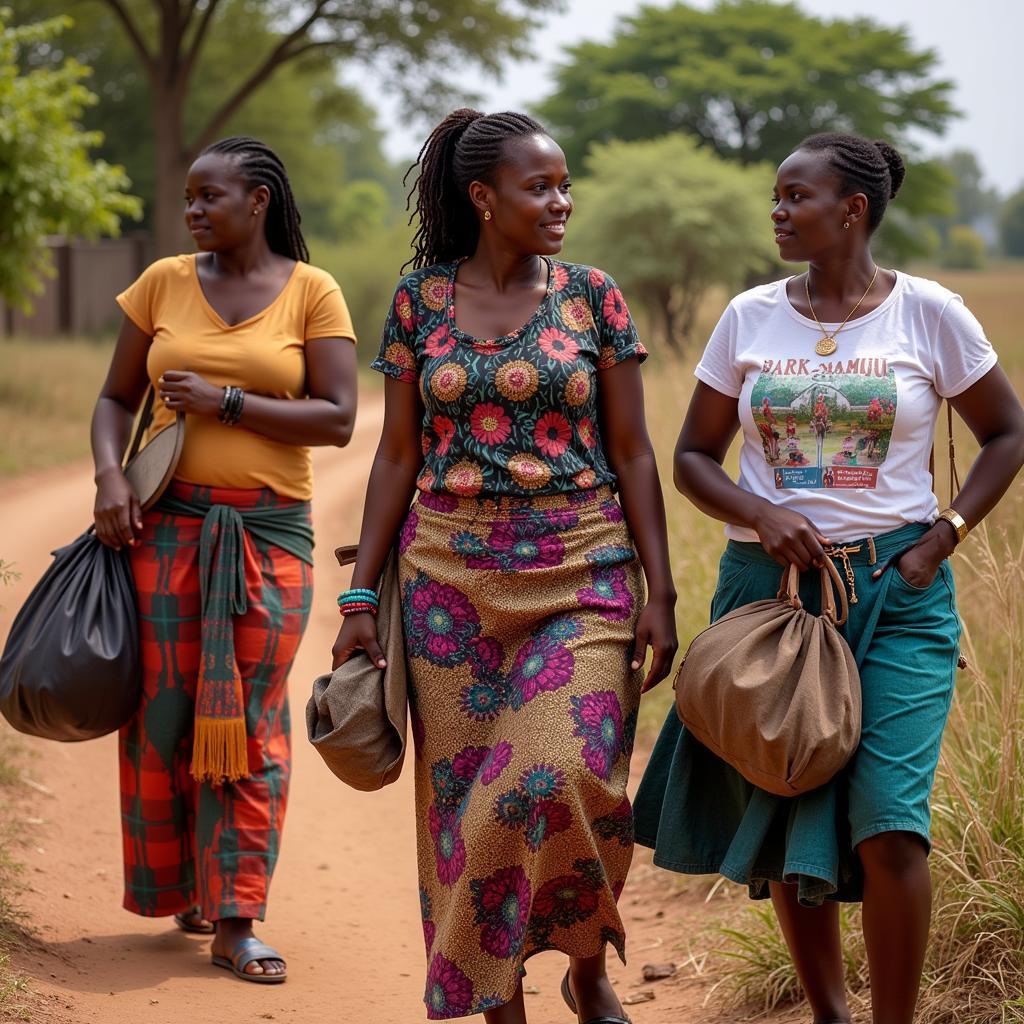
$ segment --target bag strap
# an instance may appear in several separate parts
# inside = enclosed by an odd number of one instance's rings
[[[947,399],[946,405],[947,413],[947,435],[949,466],[949,485],[950,489],[949,506],[961,490],[961,484],[955,460],[955,446],[953,434],[953,410]],[[933,445],[929,460],[929,470],[934,482],[935,472],[935,454]]]
[[[151,384],[147,391],[133,438],[123,463],[127,465],[136,456],[141,446],[142,439],[152,420],[152,413],[155,396],[155,390]]]
[[[845,586],[832,559],[825,555],[825,561],[820,570],[822,617],[829,619],[835,626],[841,626],[847,621],[849,608]],[[802,603],[799,597],[799,583],[800,571],[795,563],[790,563],[784,570],[777,598],[784,601],[797,610],[802,609]],[[836,594],[839,594],[839,604],[837,609]]]

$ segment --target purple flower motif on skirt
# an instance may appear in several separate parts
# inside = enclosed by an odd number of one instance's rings
[[[423,928],[424,938],[426,949],[428,956],[436,934],[436,926],[432,920],[432,909],[429,895],[424,888],[420,888],[419,893],[420,897],[421,917]]]
[[[593,831],[603,839],[615,840],[623,847],[630,847],[634,840],[634,826],[632,809],[628,798],[624,798],[614,811],[597,819],[592,822]]]
[[[596,610],[600,616],[608,621],[621,621],[629,617],[634,605],[634,599],[626,581],[626,571],[620,566],[596,566],[591,569],[592,586],[577,591],[577,599],[583,607]]]
[[[513,751],[512,745],[507,741],[500,741],[491,750],[481,767],[480,776],[481,783],[486,786],[497,780],[510,762]]]
[[[623,522],[624,518],[623,512],[619,504],[614,500],[609,499],[601,503],[600,510],[608,522],[617,523]]]
[[[573,528],[577,526],[579,521],[579,517],[577,513],[570,509],[550,509],[545,512],[546,520],[550,526],[557,530],[561,531]]]
[[[455,588],[429,579],[424,572],[419,572],[415,579],[406,584],[403,605],[403,614],[407,649],[410,656],[423,656],[436,665],[451,668],[464,662],[469,654],[469,644],[479,634],[480,622],[478,613],[465,595]]]
[[[414,508],[409,512],[403,524],[399,537],[399,553],[404,554],[415,538],[418,524],[418,516]]]
[[[529,799],[521,790],[513,789],[499,796],[495,802],[495,817],[498,822],[510,827],[516,828],[526,821],[529,813]]]
[[[612,691],[597,691],[581,696],[570,697],[571,715],[576,724],[573,735],[585,739],[581,757],[593,773],[603,780],[607,780],[615,763],[623,752],[623,725],[621,711],[616,694]]]
[[[518,866],[500,868],[484,879],[473,879],[470,884],[475,912],[475,923],[482,926],[480,938],[481,949],[493,956],[504,959],[517,955],[521,948],[529,916],[531,899],[530,885],[523,868]]]
[[[629,546],[608,544],[600,546],[587,553],[585,557],[588,564],[601,566],[616,565],[630,562],[636,557],[634,549]]]
[[[484,681],[466,685],[462,690],[460,696],[460,710],[469,717],[477,721],[490,721],[498,715],[504,705],[504,696],[502,686]]]
[[[571,680],[575,664],[575,657],[565,646],[553,643],[544,636],[532,638],[522,646],[517,654],[508,678],[510,704],[515,711],[542,692],[551,692],[565,685]]]
[[[537,636],[546,638],[556,643],[564,643],[577,637],[583,633],[583,625],[581,619],[569,616],[563,616],[551,620],[537,632]]]
[[[515,572],[559,566],[564,558],[564,544],[545,521],[535,516],[528,516],[492,523],[485,553],[466,557],[467,568],[478,569],[494,569],[506,572]]]
[[[500,641],[493,637],[479,636],[470,643],[470,660],[473,673],[477,679],[487,679],[496,676],[500,671],[501,665],[504,659],[504,650]]]
[[[544,840],[571,827],[572,823],[572,815],[569,807],[566,803],[549,799],[544,799],[536,802],[531,808],[527,819],[525,835],[529,849],[537,851]]]
[[[454,756],[452,763],[454,774],[460,779],[472,782],[476,778],[490,751],[487,746],[475,746],[465,748]]]
[[[472,1008],[473,994],[472,984],[467,976],[454,964],[442,955],[437,953],[431,962],[426,983],[425,1002],[429,1019],[443,1019],[465,1015]]]
[[[465,869],[466,851],[457,817],[449,812],[439,812],[436,805],[431,805],[428,814],[428,825],[434,843],[436,868],[439,881],[444,885],[450,887],[456,883]]]
[[[522,772],[519,781],[519,787],[530,797],[534,799],[542,799],[558,796],[564,788],[565,782],[565,774],[554,766],[543,764],[538,764]]]
[[[452,495],[446,493],[420,492],[417,499],[418,503],[433,511],[448,513],[454,511],[458,506],[458,500]]]

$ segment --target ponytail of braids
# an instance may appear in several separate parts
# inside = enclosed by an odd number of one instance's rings
[[[272,251],[300,262],[309,262],[308,249],[300,228],[301,218],[283,162],[270,147],[256,139],[244,136],[224,138],[206,148],[204,154],[213,153],[235,158],[249,190],[261,185],[269,189],[270,197],[266,215],[265,229],[268,245]]]
[[[413,241],[414,255],[406,265],[416,269],[473,255],[479,239],[479,220],[468,195],[468,187],[474,181],[492,182],[495,170],[505,158],[504,146],[509,139],[547,133],[542,125],[526,115],[514,111],[487,115],[469,108],[460,108],[447,115],[432,131],[405,176],[405,182],[417,167],[417,177],[408,195],[406,209],[415,201],[408,223],[418,222]]]

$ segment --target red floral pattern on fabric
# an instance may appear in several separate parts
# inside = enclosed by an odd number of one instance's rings
[[[420,490],[471,496],[531,496],[575,492],[615,482],[598,429],[600,372],[630,358],[647,358],[623,298],[613,279],[600,269],[549,260],[548,288],[537,310],[523,326],[500,338],[476,339],[457,329],[454,305],[456,263],[438,265],[407,274],[398,285],[374,368],[396,379],[418,385],[423,403],[424,465],[416,485]]]

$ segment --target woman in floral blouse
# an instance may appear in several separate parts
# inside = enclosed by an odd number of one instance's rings
[[[523,1023],[522,962],[548,948],[571,957],[562,994],[581,1022],[625,1021],[604,969],[605,945],[624,955],[623,926],[616,905],[631,860],[634,822],[625,789],[640,692],[667,676],[677,645],[662,493],[644,419],[640,362],[646,357],[620,291],[603,271],[556,261],[572,206],[564,154],[539,124],[522,114],[481,114],[463,108],[437,126],[420,153],[414,268],[398,285],[374,367],[387,375],[385,422],[368,488],[353,588],[372,588],[397,535],[416,758],[420,892],[428,965],[425,1002],[432,1020],[483,1013],[488,1024]],[[384,665],[371,613],[347,614],[334,649],[335,666],[360,647]],[[650,646],[654,657],[645,679],[642,668]]]

